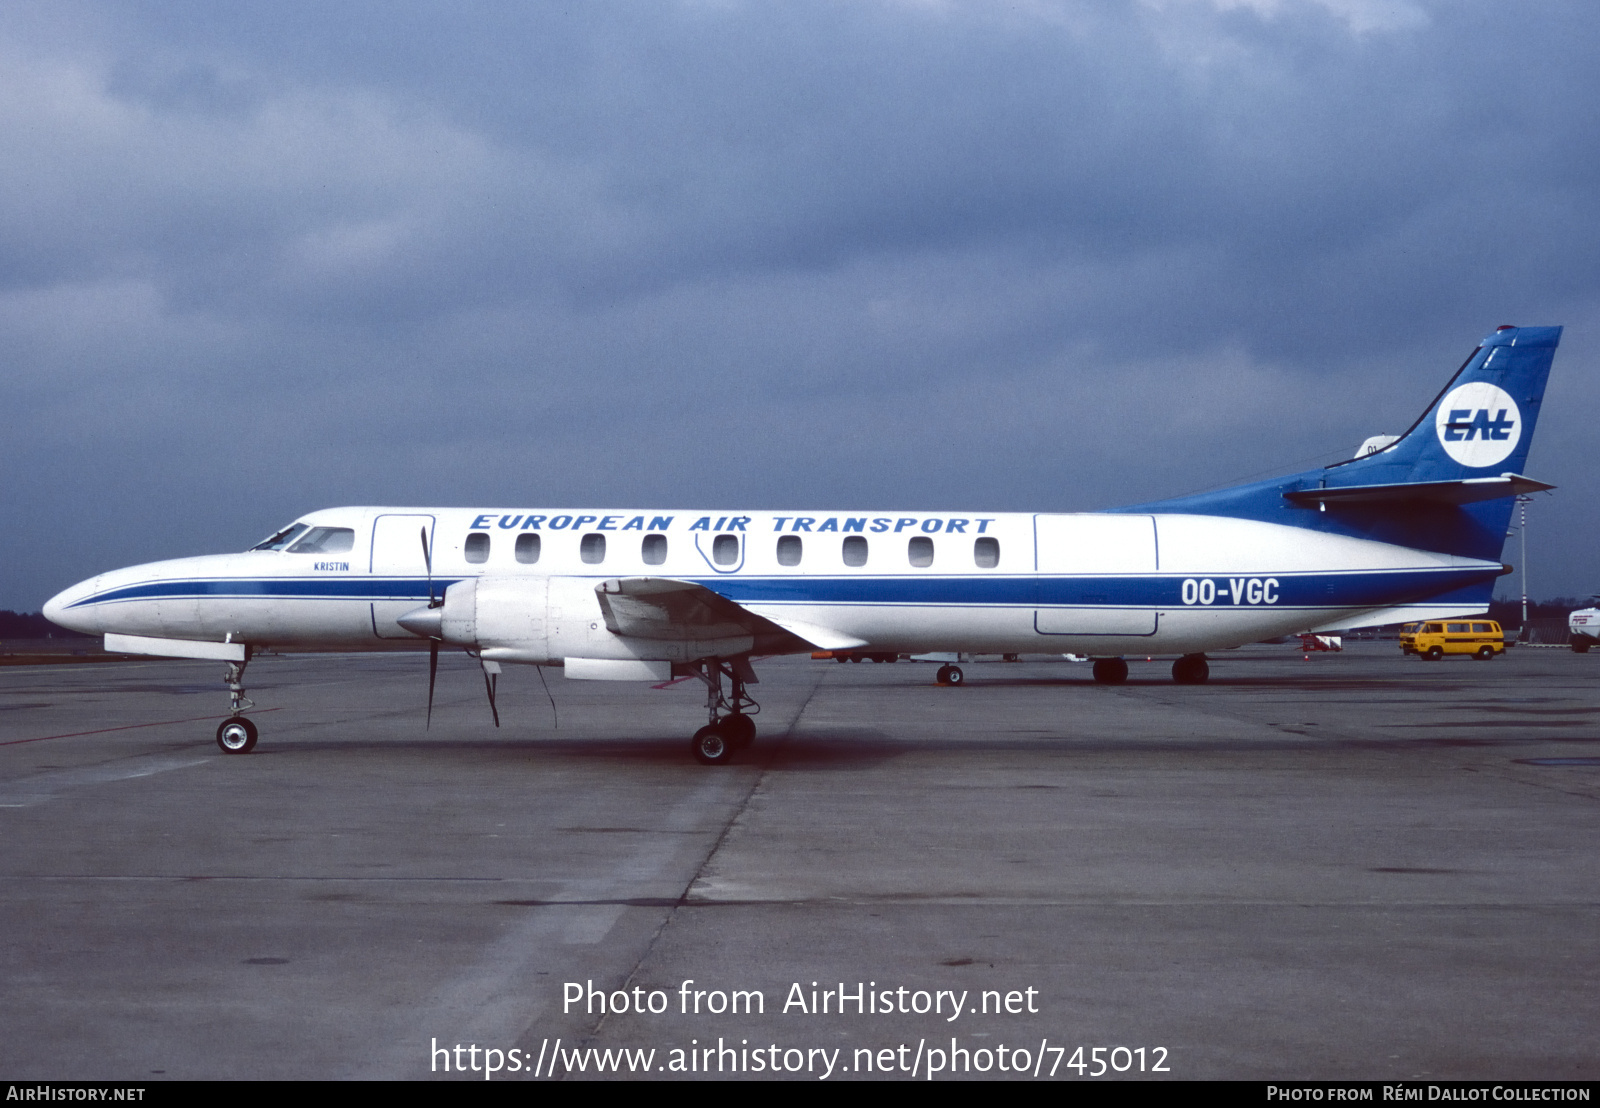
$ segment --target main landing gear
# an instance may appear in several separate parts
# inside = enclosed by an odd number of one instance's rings
[[[251,657],[251,650],[247,645],[244,662],[228,662],[225,678],[230,694],[231,716],[218,727],[215,740],[222,751],[229,754],[247,754],[255,747],[258,737],[258,730],[254,723],[242,715],[244,711],[255,706],[254,702],[244,695],[243,673]]]
[[[1175,683],[1195,685],[1205,683],[1209,676],[1209,666],[1204,653],[1185,655],[1174,662],[1172,668],[1172,676]]]
[[[1120,658],[1100,658],[1095,660],[1093,666],[1093,678],[1096,683],[1111,685],[1120,685],[1127,680],[1129,670],[1126,661]]]
[[[737,752],[747,747],[754,741],[757,731],[753,716],[759,712],[759,705],[746,693],[746,685],[759,681],[746,655],[725,661],[713,659],[695,663],[696,675],[707,685],[707,703],[710,722],[694,734],[691,744],[693,756],[704,765],[721,765],[729,763]],[[731,684],[728,695],[724,696],[722,682],[725,675]]]
[[[961,686],[964,681],[964,674],[959,666],[946,664],[941,666],[936,673],[936,683],[943,686]]]
[[[1174,681],[1179,684],[1204,684],[1209,676],[1209,666],[1204,653],[1185,655],[1173,663],[1171,672]],[[1128,679],[1129,669],[1126,661],[1121,658],[1098,658],[1093,663],[1093,678],[1096,683],[1111,685],[1120,685]]]

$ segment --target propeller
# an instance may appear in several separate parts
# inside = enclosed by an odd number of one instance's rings
[[[483,670],[489,703],[496,727],[500,728],[500,723],[496,703],[496,692],[498,677],[501,671],[499,662],[479,660]]]
[[[429,601],[427,606],[431,609],[443,606],[443,600],[435,598],[433,589],[431,565],[431,552],[427,529],[424,525],[419,532],[425,563]]]
[[[427,720],[425,730],[431,730],[431,713],[434,697],[439,650],[439,640],[430,638],[429,661],[429,674]]]
[[[420,610],[409,613],[399,619],[400,625],[418,634],[425,634],[429,640],[429,670],[427,728],[431,730],[431,713],[434,700],[442,623],[441,616],[430,614],[444,605],[444,599],[435,597],[432,576],[431,552],[427,527],[420,529],[420,540],[426,568],[429,600],[426,613]],[[496,698],[498,677],[501,671],[498,662],[480,660],[483,671],[489,703],[496,728],[500,727]]]
[[[436,637],[429,636],[429,674],[427,719],[425,730],[431,730],[431,712],[434,699],[440,640]],[[442,605],[442,600],[435,600],[431,572],[431,552],[428,537],[427,528],[423,527],[420,532],[420,536],[427,574],[429,601],[428,606],[431,610]]]

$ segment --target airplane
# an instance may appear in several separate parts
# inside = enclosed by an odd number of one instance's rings
[[[231,711],[215,735],[223,752],[247,754],[258,742],[242,675],[255,652],[429,650],[429,721],[439,649],[459,646],[480,662],[496,727],[495,689],[502,663],[562,666],[568,679],[662,681],[693,675],[705,683],[709,722],[692,736],[692,755],[707,765],[725,764],[755,738],[752,657],[814,651],[1047,653],[1087,655],[1100,684],[1127,680],[1126,655],[1177,654],[1171,677],[1187,685],[1208,679],[1207,652],[1292,634],[1482,613],[1507,566],[1499,560],[1515,496],[1555,487],[1522,475],[1561,327],[1504,327],[1485,337],[1405,435],[1368,440],[1357,457],[1320,468],[1216,491],[1091,513],[1047,513],[347,507],[311,512],[246,551],[165,561],[102,573],[53,596],[43,614],[63,627],[104,636],[108,651],[226,661]],[[961,684],[960,667],[944,665],[939,683]]]

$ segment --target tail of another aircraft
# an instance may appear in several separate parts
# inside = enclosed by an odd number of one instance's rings
[[[1424,413],[1401,438],[1367,455],[1319,469],[1216,492],[1164,501],[1119,511],[1162,512],[1246,518],[1356,536],[1399,545],[1491,561],[1498,561],[1516,495],[1552,487],[1522,475],[1562,327],[1502,327],[1484,339]]]

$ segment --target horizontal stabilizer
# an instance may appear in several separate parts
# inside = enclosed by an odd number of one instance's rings
[[[1515,474],[1503,474],[1499,476],[1436,481],[1302,489],[1283,493],[1284,498],[1298,504],[1319,504],[1333,507],[1412,503],[1460,505],[1553,489],[1555,486]]]

